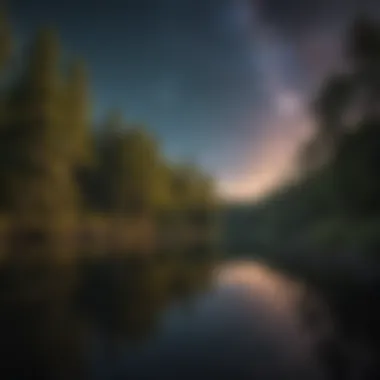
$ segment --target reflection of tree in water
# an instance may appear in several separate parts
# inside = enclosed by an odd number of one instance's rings
[[[23,259],[10,260],[1,267],[0,278],[0,333],[1,337],[0,354],[0,368],[7,373],[6,379],[20,379],[34,377],[41,379],[80,378],[84,357],[91,344],[91,337],[98,335],[107,343],[113,345],[118,341],[126,342],[143,339],[153,333],[161,312],[174,297],[190,296],[204,288],[207,284],[211,266],[209,261],[197,259],[173,258],[110,257],[98,259],[85,259],[79,264],[64,265],[52,262],[51,255],[42,252],[38,261],[35,252],[31,261],[26,250]]]
[[[70,296],[74,282],[73,269],[68,266],[64,267],[60,266],[43,253],[26,249],[22,258],[9,260],[0,267],[0,333],[1,337],[0,352],[0,367],[4,378],[19,379],[35,377],[40,379],[57,378],[66,378],[77,373],[78,369],[79,334],[78,327],[70,306]],[[33,254],[32,258],[27,256]]]
[[[161,259],[132,257],[115,257],[100,260],[96,262],[86,263],[81,266],[81,281],[78,293],[77,302],[82,315],[97,329],[117,337],[140,339],[152,333],[158,319],[159,313],[174,297],[184,297],[201,290],[207,282],[206,277],[209,277],[210,263],[204,260],[186,260],[182,257]]]

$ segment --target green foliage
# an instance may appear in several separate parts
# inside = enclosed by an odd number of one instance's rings
[[[58,38],[53,30],[43,30],[32,40],[26,55],[22,55],[23,61],[17,62],[18,72],[12,72],[0,101],[0,213],[7,215],[18,223],[30,223],[49,228],[57,222],[76,216],[81,209],[92,214],[99,212],[120,218],[131,216],[136,216],[154,219],[158,214],[175,212],[185,214],[191,209],[211,213],[214,200],[212,180],[195,168],[176,170],[166,159],[160,150],[158,142],[144,128],[127,124],[120,113],[113,113],[99,132],[92,127],[91,112],[91,97],[86,65],[78,60],[67,67],[63,64]],[[4,16],[0,13],[0,71],[11,53],[9,29]]]
[[[331,158],[339,148],[341,139],[344,139],[347,133],[360,127],[360,123],[364,120],[378,120],[379,116],[380,86],[380,28],[378,24],[366,18],[358,18],[349,31],[346,44],[347,48],[347,69],[345,73],[337,73],[328,77],[322,85],[314,105],[315,113],[318,123],[315,139],[309,143],[309,150],[313,150],[318,145],[317,151],[311,154],[312,158],[319,154],[326,154]],[[315,144],[322,140],[322,144]]]
[[[380,158],[380,123],[363,123],[355,133],[346,135],[342,141],[334,159],[331,164],[334,175],[333,177],[336,195],[342,204],[342,208],[354,216],[379,214],[380,210],[380,170],[379,166]]]
[[[90,129],[91,125],[90,114],[90,105],[87,70],[83,62],[78,61],[71,66],[69,72],[66,84],[64,99],[65,103],[65,129],[62,138],[66,138],[69,145],[69,155],[72,160],[73,164],[82,167],[88,166],[93,160],[93,150]]]
[[[212,207],[214,200],[214,192],[212,180],[205,174],[201,172],[198,168],[191,165],[183,165],[172,168],[172,191],[173,197],[178,207],[184,209],[190,209],[195,207],[198,205],[203,205],[203,207]]]
[[[8,59],[9,59],[11,52],[11,39],[9,27],[7,22],[5,13],[1,8],[0,10],[0,73]]]
[[[259,249],[264,247],[271,251],[282,251],[286,249],[299,249],[306,251],[333,252],[356,250],[375,252],[379,246],[378,217],[380,213],[380,115],[379,111],[380,97],[380,27],[377,23],[361,18],[356,21],[347,36],[347,72],[331,75],[324,82],[314,104],[318,128],[313,139],[303,148],[301,154],[304,170],[296,182],[282,189],[251,209],[250,242]]]
[[[55,34],[51,31],[42,31],[37,37],[30,49],[29,58],[24,72],[12,89],[7,104],[7,124],[2,133],[2,162],[5,166],[2,170],[7,191],[6,204],[8,211],[38,219],[61,211],[71,209],[74,197],[71,180],[70,171],[66,161],[66,146],[62,143],[61,134],[63,127],[62,86],[60,72],[59,46]]]
[[[99,159],[94,176],[99,190],[95,196],[95,206],[107,212],[111,211],[119,215],[143,215],[148,216],[184,214],[190,209],[203,208],[210,213],[214,196],[214,192],[212,180],[195,168],[171,165],[161,153],[157,141],[142,127],[134,127],[126,123],[119,112],[113,112],[104,125],[99,135],[97,147]]]
[[[157,198],[162,196],[160,187],[163,181],[163,171],[161,165],[161,158],[156,141],[140,128],[133,129],[128,127],[119,114],[113,114],[106,123],[104,127],[98,143],[99,161],[97,172],[98,181],[106,185],[98,196],[98,202],[104,208],[117,214],[130,213],[128,214],[145,213],[153,211],[158,202]]]
[[[353,85],[351,77],[345,74],[336,74],[327,79],[321,89],[315,105],[316,114],[319,119],[319,125],[321,129],[321,133],[324,135],[332,136],[336,138],[341,134],[343,128],[345,127],[344,122],[344,117],[352,95]]]
[[[115,194],[116,207],[121,211],[136,213],[147,213],[151,212],[155,205],[155,198],[158,176],[158,149],[155,141],[141,129],[130,129],[122,133],[117,140],[114,150],[115,158],[115,166],[116,176],[112,179],[111,186]]]

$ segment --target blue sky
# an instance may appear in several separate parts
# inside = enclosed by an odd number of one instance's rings
[[[120,108],[128,121],[143,123],[158,136],[168,156],[176,159],[194,161],[202,165],[216,177],[221,195],[231,199],[246,199],[261,195],[290,175],[298,145],[311,134],[313,122],[308,110],[308,103],[322,78],[341,62],[341,34],[358,7],[378,11],[377,2],[369,0],[356,1],[352,0],[309,1],[301,0],[144,0],[73,1],[13,0],[9,6],[17,39],[22,43],[40,26],[52,23],[59,31],[67,56],[84,57],[90,70],[94,105],[94,124],[100,123],[111,108]]]

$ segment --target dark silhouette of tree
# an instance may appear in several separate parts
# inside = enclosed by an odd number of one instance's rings
[[[330,138],[334,141],[338,140],[341,134],[343,133],[346,126],[345,114],[349,105],[352,94],[352,82],[350,76],[342,74],[336,75],[329,78],[322,88],[315,104],[315,109],[319,124],[321,135],[326,138]]]
[[[359,17],[353,24],[348,33],[346,42],[347,72],[331,75],[323,84],[313,106],[317,120],[318,129],[314,140],[309,145],[309,160],[318,162],[318,156],[332,156],[339,148],[339,142],[349,131],[357,128],[362,120],[375,119],[379,117],[380,81],[380,28],[376,23],[365,17]]]
[[[375,118],[380,116],[379,106],[380,92],[380,26],[376,23],[367,18],[362,16],[357,19],[350,30],[347,46],[347,54],[353,69],[353,75],[357,94],[361,96],[362,116],[366,118]]]
[[[318,127],[315,137],[304,149],[302,157],[306,157],[307,169],[313,167],[320,168],[324,165],[329,167],[333,174],[333,186],[337,200],[346,211],[355,209],[355,214],[361,211],[368,213],[370,209],[367,204],[377,204],[377,185],[380,172],[375,170],[377,157],[377,145],[372,141],[380,138],[380,27],[376,22],[364,17],[359,17],[353,24],[347,35],[346,47],[347,69],[345,73],[331,75],[322,86],[314,106]],[[372,206],[372,212],[377,212],[377,208]]]
[[[346,53],[341,72],[336,72],[326,78],[312,104],[312,108],[316,118],[316,134],[301,148],[300,157],[301,174],[292,183],[279,189],[252,209],[252,222],[247,222],[242,212],[241,224],[235,223],[234,232],[238,240],[247,242],[247,246],[255,244],[250,250],[283,251],[287,246],[291,250],[302,252],[334,252],[358,251],[362,254],[377,254],[380,241],[379,219],[380,163],[380,93],[379,89],[380,63],[380,30],[379,23],[360,16],[348,30],[344,43]]]

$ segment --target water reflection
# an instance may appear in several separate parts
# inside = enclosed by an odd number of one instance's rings
[[[73,379],[78,378],[101,379],[148,379],[152,378],[195,379],[226,378],[243,379],[248,378],[279,379],[324,378],[313,351],[310,337],[303,328],[298,306],[302,291],[301,287],[257,264],[247,263],[218,264],[209,256],[197,257],[188,254],[164,257],[146,258],[134,256],[84,259],[79,263],[65,265],[54,263],[47,255],[37,263],[36,259],[22,264],[10,262],[2,266],[0,280],[1,309],[0,324],[0,360],[3,379]]]
[[[54,260],[54,252],[48,251],[42,246],[37,249],[34,245],[33,249],[25,249],[21,255],[14,255],[0,267],[0,367],[7,379],[28,379],[34,377],[41,379],[63,379],[82,378],[88,370],[86,362],[97,343],[110,358],[120,344],[136,345],[136,343],[154,335],[162,310],[176,299],[190,299],[207,287],[210,279],[211,265],[211,258],[196,259],[191,255],[178,255],[174,257],[160,257],[148,258],[133,256],[109,256],[101,258],[83,258],[78,262],[64,263]]]

